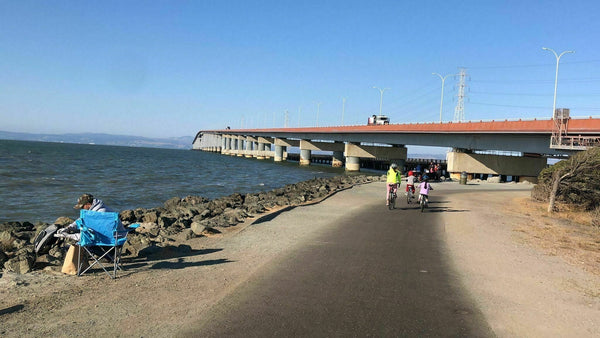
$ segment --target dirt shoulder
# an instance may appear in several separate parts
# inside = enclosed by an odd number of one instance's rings
[[[251,226],[247,224],[232,228],[222,234],[179,242],[159,255],[129,261],[125,266],[128,270],[114,281],[99,273],[78,278],[41,272],[19,275],[4,273],[0,279],[0,336],[52,336],[90,335],[99,336],[172,336],[191,323],[199,320],[213,305],[251,277],[253,273],[280,255],[309,241],[349,212],[359,212],[364,199],[382,198],[383,183],[371,183],[340,192],[318,204],[284,211],[285,217],[270,217]],[[465,287],[477,303],[498,336],[599,336],[600,291],[600,261],[598,250],[591,250],[586,264],[579,264],[560,250],[554,251],[543,246],[548,240],[532,229],[565,226],[561,222],[543,218],[536,214],[515,208],[530,194],[526,186],[504,184],[463,186],[453,183],[435,184],[436,194],[444,194],[450,208],[458,212],[440,213],[446,224],[447,250]],[[562,247],[573,246],[573,251],[583,250],[578,241],[568,244],[558,241]],[[582,238],[593,237],[593,231]]]
[[[448,213],[443,215],[446,225],[447,244],[456,268],[466,288],[480,306],[494,332],[499,336],[506,337],[520,336],[537,337],[557,336],[566,337],[595,337],[600,336],[600,233],[597,229],[561,219],[552,219],[545,214],[544,207],[529,200],[529,190],[484,191],[491,185],[482,184],[471,188],[458,188],[466,192],[449,191],[448,202],[453,209],[466,211],[459,213]]]

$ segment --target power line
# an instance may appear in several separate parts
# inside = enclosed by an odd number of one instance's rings
[[[470,104],[488,106],[493,106],[506,107],[515,108],[536,109],[550,109],[553,107],[547,106],[520,106],[514,105],[496,104],[488,103],[474,102],[470,102]],[[576,106],[574,107],[570,107],[571,110],[583,110],[600,111],[600,108],[590,107],[580,107]]]
[[[488,103],[474,102],[470,102],[470,104],[478,105],[491,106],[507,107],[516,108],[536,109],[550,109],[550,111],[552,107],[550,106],[519,106],[515,105],[497,104]]]
[[[507,65],[487,66],[483,66],[467,67],[470,69],[499,69],[522,68],[527,68],[546,67],[553,66],[556,64],[547,63],[543,63],[545,64],[534,64],[512,65]],[[600,63],[600,60],[589,60],[585,61],[578,61],[564,62],[561,64],[577,64],[596,63]]]
[[[474,94],[493,95],[512,96],[537,96],[544,97],[553,96],[553,94],[542,94],[522,93],[503,93],[483,92],[475,91],[471,91],[469,92]],[[567,96],[562,94],[561,94],[561,96]]]
[[[554,83],[554,80],[516,80],[476,80],[470,81],[476,83],[501,83],[522,84],[526,83],[535,84],[550,83]],[[600,78],[569,78],[565,79],[560,79],[561,83],[566,82],[572,83],[577,82],[577,83],[590,82],[594,82],[599,81],[600,83]]]
[[[554,96],[551,94],[528,93],[516,93],[488,92],[470,91],[470,93],[477,94],[487,95],[508,96],[526,96],[543,97]],[[591,97],[600,96],[600,93],[589,93],[584,94],[561,94],[561,97]]]

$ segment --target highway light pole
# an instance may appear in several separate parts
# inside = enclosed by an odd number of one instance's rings
[[[542,47],[543,50],[551,51],[555,56],[556,58],[556,68],[555,79],[554,94],[553,109],[552,114],[553,118],[556,110],[556,106],[557,86],[558,75],[559,63],[560,59],[564,54],[569,53],[574,53],[574,51],[565,51],[560,54],[560,55],[556,53],[553,49]]]
[[[342,112],[341,125],[344,125],[344,120],[345,108],[346,98],[344,98],[346,97],[342,98],[343,107],[342,108]]]
[[[382,102],[383,94],[385,90],[389,89],[391,88],[385,88],[381,89],[377,87],[373,86],[374,89],[378,89],[380,92],[380,108],[379,115],[382,115]]]
[[[445,76],[443,76],[437,73],[432,73],[432,75],[436,75],[439,76],[442,81],[441,95],[440,108],[440,123],[442,123],[442,113],[443,103],[444,91],[444,87],[445,79],[449,76],[453,76],[458,74],[449,74]]]
[[[323,103],[319,102],[316,102],[317,106],[316,124],[316,127],[320,126],[319,125],[319,121],[320,105]]]

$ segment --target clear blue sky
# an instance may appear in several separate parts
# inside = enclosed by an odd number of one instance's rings
[[[389,88],[383,94],[383,110],[394,123],[439,121],[441,80],[431,73],[452,74],[464,66],[468,74],[465,118],[470,120],[551,117],[556,58],[542,46],[558,51],[575,50],[560,59],[557,107],[570,107],[572,116],[600,116],[600,1],[225,1],[0,1],[0,130],[39,133],[96,132],[156,137],[193,136],[200,129],[284,126],[284,111],[289,110],[289,127],[317,125],[317,102],[321,102],[318,120],[319,126],[342,124],[342,98],[346,97],[344,124],[365,124],[368,116],[379,111],[380,92],[372,87]],[[443,121],[452,121],[457,100],[456,79],[446,79]]]

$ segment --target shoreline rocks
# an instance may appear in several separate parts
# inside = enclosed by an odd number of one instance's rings
[[[156,252],[163,246],[170,246],[179,239],[188,239],[202,236],[208,233],[216,233],[221,232],[216,228],[225,228],[238,225],[250,217],[264,213],[271,209],[286,206],[296,206],[321,199],[341,190],[360,184],[381,181],[381,175],[363,175],[347,176],[343,175],[327,178],[317,178],[285,186],[271,191],[243,194],[235,193],[231,195],[211,200],[201,196],[174,197],[164,202],[163,206],[147,209],[142,208],[120,211],[120,218],[125,226],[135,223],[140,223],[140,228],[128,235],[128,239],[123,248],[123,253],[135,256],[143,255],[144,252]],[[36,256],[32,245],[37,233],[46,228],[49,224],[45,223],[13,222],[0,223],[0,264],[7,272],[25,273],[51,266],[61,266],[64,252],[61,248],[62,242],[57,242],[47,254]],[[74,220],[67,217],[59,217],[55,223],[64,226],[69,224]]]

